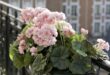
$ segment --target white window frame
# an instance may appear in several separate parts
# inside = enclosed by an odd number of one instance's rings
[[[77,2],[72,2],[72,0],[66,0],[66,2],[61,3],[66,6],[66,10],[65,8],[66,12],[67,13],[65,13],[67,17],[68,19],[69,17],[68,21],[71,23],[76,23],[77,24],[76,29],[76,31],[79,31],[79,26],[80,26],[79,22],[80,12],[80,3],[79,5],[80,1],[81,0],[77,0]],[[76,20],[72,20],[71,17],[72,16],[71,13],[71,7],[72,5],[76,5],[77,7],[77,17],[76,15],[77,19]],[[70,5],[68,5],[68,1],[70,1]],[[68,11],[69,9],[69,13],[68,15]]]
[[[102,0],[99,2],[95,2],[95,0],[93,0],[93,5],[92,10],[93,8],[93,12],[92,15],[94,19],[95,17],[95,11],[96,13],[95,9],[95,5],[100,5],[101,6],[100,13],[102,10],[102,6],[103,8],[102,1]]]
[[[105,8],[104,12],[105,10],[104,14],[105,18],[104,16],[104,27],[103,25],[104,29],[104,32],[103,32],[105,36],[107,34],[106,29],[106,23],[109,22],[110,22],[110,18],[109,19],[105,16],[109,16],[110,17],[110,15],[106,15],[106,5],[108,5],[109,4],[110,6],[110,1],[105,0],[104,10]]]
[[[100,20],[95,20],[93,23],[92,27],[93,29],[92,34],[93,32],[93,36],[100,36],[102,34],[101,31],[102,25]],[[95,32],[95,23],[98,22],[100,23],[99,32]]]
[[[110,15],[106,15],[106,6],[109,5],[110,5],[110,1],[108,1],[106,0],[105,3],[104,7],[105,9],[105,16],[109,16],[110,18]]]
[[[101,6],[100,11],[101,12],[102,12],[103,8],[103,3],[102,5],[103,0],[102,0],[98,2],[95,0],[93,0],[93,8],[92,6],[93,11],[92,15],[93,19],[92,26],[92,35],[95,36],[99,36],[103,33],[101,33],[102,21],[102,17],[101,16],[102,16],[102,15],[103,13],[100,14],[100,17],[99,15],[100,18],[98,19],[96,19],[95,11],[96,13],[95,9],[95,5],[100,5]],[[95,23],[98,22],[100,23],[100,28],[99,26],[100,30],[99,33],[96,33],[95,30]]]

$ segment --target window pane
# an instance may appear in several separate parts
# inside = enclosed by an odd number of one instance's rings
[[[110,22],[106,22],[106,29],[107,31],[110,27]]]
[[[100,16],[100,9],[101,11],[100,5],[96,5],[95,8],[95,16]]]
[[[20,7],[20,0],[9,0],[9,3],[17,7]]]
[[[72,5],[71,14],[73,16],[77,16],[77,6],[76,5]]]
[[[77,23],[72,23],[72,25],[73,29],[77,31]]]
[[[46,7],[46,2],[45,1],[47,0],[35,0],[35,3],[36,7]]]
[[[106,5],[106,15],[110,15],[110,5]]]
[[[32,0],[22,0],[22,6],[23,8],[32,7]]]
[[[67,14],[66,13],[66,6],[64,4],[63,6],[62,10],[63,8],[63,13]]]
[[[94,28],[94,32],[99,33],[100,31],[100,23],[98,22],[96,22]]]

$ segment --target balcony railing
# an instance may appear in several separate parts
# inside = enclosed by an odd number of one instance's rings
[[[24,25],[20,20],[18,16],[19,12],[20,14],[21,9],[13,6],[2,1],[0,1],[0,65],[1,67],[6,69],[6,75],[28,75],[25,73],[25,69],[19,70],[15,69],[12,64],[12,63],[9,58],[9,47],[10,43],[12,43],[14,39],[16,39],[17,34],[19,33],[23,26]],[[2,71],[0,74],[1,75],[3,75]]]

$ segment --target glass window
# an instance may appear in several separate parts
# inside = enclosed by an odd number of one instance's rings
[[[17,7],[20,7],[20,0],[9,0],[9,2],[12,6],[13,5]],[[16,12],[12,9],[9,9],[9,14],[14,15],[15,13]]]
[[[33,6],[32,2],[33,4],[32,0],[22,0],[22,8],[32,7]]]
[[[77,23],[72,23],[72,25],[73,29],[77,31]]]
[[[77,5],[72,5],[71,12],[72,17],[73,16],[77,16]]]
[[[95,22],[94,27],[94,31],[95,33],[99,33],[100,31],[100,22]]]
[[[20,0],[9,0],[9,3],[17,7],[20,7]]]
[[[47,0],[35,0],[35,3],[36,7],[46,7],[46,2],[45,1]]]
[[[95,16],[100,16],[101,12],[100,14],[100,9],[101,11],[100,5],[96,5],[95,8]]]
[[[74,29],[77,31],[79,30],[78,26],[79,27],[78,21],[79,23],[79,8],[77,7],[80,7],[79,1],[77,0],[61,0],[63,1],[62,5],[63,3],[62,7],[62,11],[66,14],[67,17],[67,21],[69,21]]]
[[[106,22],[106,29],[107,31],[110,27],[110,22]]]
[[[106,5],[106,15],[110,15],[110,5]]]
[[[63,8],[63,13],[67,14],[66,13],[66,6],[64,4],[63,6],[62,10]]]

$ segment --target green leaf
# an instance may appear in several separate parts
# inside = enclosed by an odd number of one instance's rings
[[[83,45],[87,51],[87,54],[90,56],[95,56],[96,54],[96,50],[90,42],[86,40],[84,40],[83,43]]]
[[[24,57],[24,65],[27,66],[32,63],[33,59],[32,55],[30,53],[26,53]]]
[[[109,60],[109,57],[107,53],[102,50],[97,50],[97,52],[95,53],[97,53],[94,57],[97,59],[105,60]]]
[[[42,54],[37,54],[37,55],[32,65],[33,72],[34,71],[39,71],[44,70],[44,69],[46,65],[46,58],[45,60]]]
[[[78,54],[83,56],[86,57],[87,56],[86,51],[86,50],[82,44],[81,42],[73,42],[72,44],[72,48],[74,49],[71,49],[74,54],[76,51]],[[75,51],[75,52],[74,52],[74,51]]]
[[[79,34],[75,34],[72,38],[72,42],[79,41],[77,42],[81,42],[87,38],[83,35]]]
[[[22,68],[24,65],[24,55],[21,55],[17,53],[14,55],[13,62],[15,67],[18,68]]]
[[[10,45],[9,52],[9,56],[12,61],[13,61],[14,56],[17,51],[17,47],[16,49],[17,45],[17,43],[15,41],[14,43]]]
[[[44,71],[46,74],[50,72],[51,71],[53,67],[51,63],[48,63],[48,65],[46,65],[46,67]]]
[[[33,25],[31,24],[25,24],[27,25],[23,28],[22,33],[25,33],[27,29],[31,27]]]
[[[44,50],[45,47],[41,46],[37,46],[37,48],[39,52],[43,50]]]
[[[26,42],[28,46],[32,46],[34,42],[32,39],[28,38],[27,37]]]
[[[74,74],[81,74],[81,75],[86,73],[87,72],[91,70],[91,62],[89,57],[89,59],[87,58],[81,58],[77,59],[75,58],[72,62],[69,67],[69,70]]]
[[[53,66],[59,69],[64,69],[68,68],[69,64],[69,60],[67,59],[69,56],[68,48],[63,46],[59,46],[59,47],[54,48],[51,54],[51,59]]]

